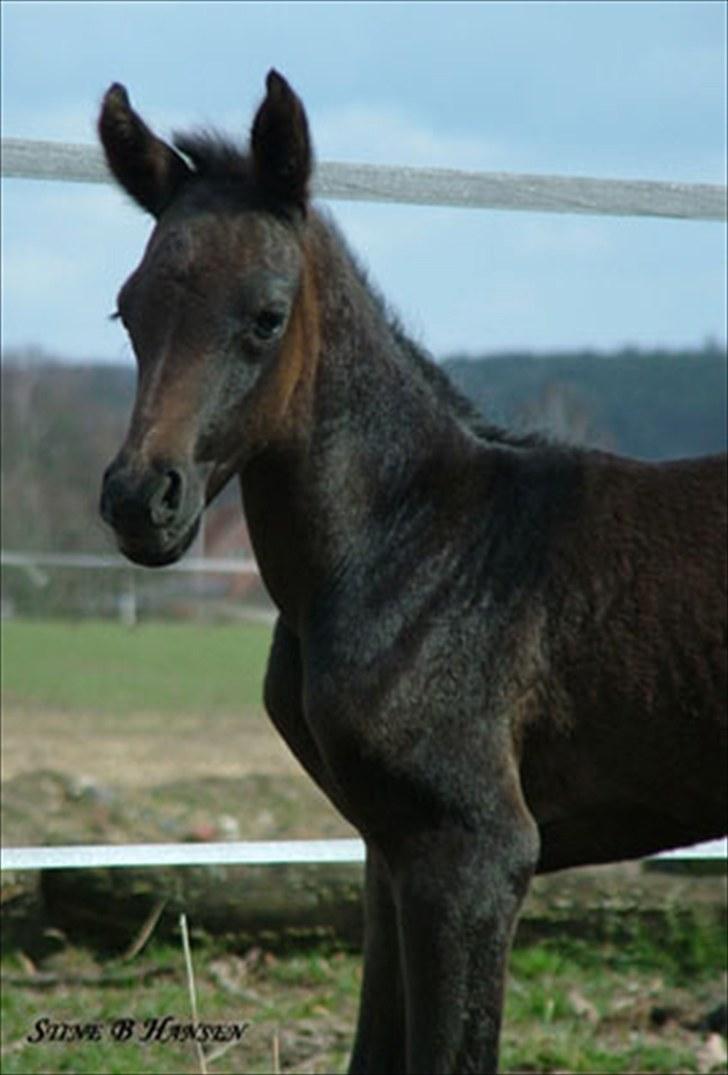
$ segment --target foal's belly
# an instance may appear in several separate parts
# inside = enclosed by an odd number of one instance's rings
[[[687,737],[664,736],[637,729],[616,728],[613,737],[590,733],[586,727],[562,735],[535,733],[525,740],[520,768],[524,797],[542,835],[541,871],[643,856],[662,849],[698,842],[723,835],[726,827],[726,787],[721,764],[725,748],[715,724],[695,726]]]

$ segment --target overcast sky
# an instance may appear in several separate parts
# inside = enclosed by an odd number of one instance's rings
[[[15,3],[2,4],[2,135],[93,143],[98,102],[110,81],[124,81],[137,108],[159,133],[209,122],[241,135],[247,131],[268,69],[274,65],[290,80],[307,106],[318,158],[489,170],[724,183],[726,166],[726,8],[722,2],[412,3]],[[439,356],[460,352],[696,345],[726,336],[725,226],[716,224],[336,203],[330,207],[373,277],[414,335]],[[3,346],[37,345],[64,358],[132,361],[121,328],[107,321],[119,285],[138,259],[152,223],[112,187],[6,179],[3,183]]]

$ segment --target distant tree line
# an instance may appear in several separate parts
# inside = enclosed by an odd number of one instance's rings
[[[701,349],[678,351],[625,349],[615,353],[599,354],[590,351],[537,355],[522,353],[473,359],[453,356],[443,364],[451,378],[492,421],[510,428],[543,430],[557,438],[598,447],[649,460],[700,455],[726,450],[727,362],[726,349],[709,342]]]
[[[558,438],[652,460],[725,451],[727,362],[726,349],[707,343],[703,348],[678,352],[627,350],[604,355],[595,353],[519,354],[448,358],[442,363],[450,377],[494,423],[519,430],[539,429]],[[108,365],[68,365],[34,351],[6,351],[2,357],[2,476],[0,510],[3,549],[96,552],[109,550],[113,543],[97,515],[101,472],[121,445],[134,393],[134,368]],[[3,592],[19,609],[47,607],[51,599],[24,572],[4,571]],[[94,586],[93,598],[101,601],[112,582],[96,576],[81,583],[78,573],[66,572],[53,588],[53,606],[63,607],[78,596],[79,586]]]

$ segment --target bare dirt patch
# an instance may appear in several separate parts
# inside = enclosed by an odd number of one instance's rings
[[[262,710],[249,708],[235,714],[166,714],[143,712],[109,718],[92,712],[68,712],[8,704],[3,707],[2,728],[2,783],[21,774],[41,770],[52,770],[72,778],[90,779],[101,784],[147,787],[185,778],[232,777],[256,774],[300,775],[301,769]]]

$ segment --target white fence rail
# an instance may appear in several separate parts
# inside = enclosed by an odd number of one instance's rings
[[[120,556],[89,554],[1,551],[0,556],[0,566],[20,567],[24,568],[53,567],[84,569],[115,569],[127,571],[134,570],[134,565]],[[216,574],[243,574],[260,575],[257,564],[253,559],[230,558],[187,557],[181,561],[166,566],[163,571]]]
[[[144,570],[130,563],[119,554],[114,555],[106,554],[27,552],[0,549],[0,567],[5,568],[15,568],[26,572],[36,586],[45,587],[50,579],[43,568],[55,568],[79,570],[109,570],[122,572],[128,581],[127,590],[118,596],[117,607],[120,621],[127,627],[135,626],[138,620],[138,604],[137,589],[134,583],[134,573]],[[182,560],[162,568],[163,573],[180,573],[200,575],[245,575],[259,577],[258,565],[253,558],[222,558],[187,556]],[[272,619],[273,613],[256,611],[255,618]],[[253,615],[252,610],[248,610],[249,618]]]
[[[313,192],[318,197],[334,200],[350,200],[487,209],[725,221],[728,216],[728,201],[725,185],[524,174],[321,162],[314,175]],[[90,145],[8,138],[2,140],[2,173],[3,177],[102,183],[111,180],[100,150]]]
[[[318,840],[227,842],[172,844],[151,843],[132,845],[78,845],[23,848],[4,848],[0,853],[0,867],[5,870],[21,870],[116,867],[227,865],[260,865],[306,863],[363,863],[365,855],[363,841],[356,839],[322,839]]]
[[[22,848],[5,848],[0,851],[0,868],[4,870],[28,870],[51,869],[166,866],[308,864],[317,863],[362,863],[365,858],[365,845],[360,839],[322,839],[286,841],[210,842],[189,844],[172,844],[152,843],[136,845],[77,845]],[[688,848],[675,849],[655,856],[661,860],[725,860],[727,849],[726,840],[714,840]]]
[[[728,217],[728,198],[725,185],[639,181],[415,168],[321,162],[314,177],[314,194],[321,198],[487,209],[725,221]],[[314,862],[362,862],[364,846],[359,840],[317,840],[233,843],[167,844],[5,848],[0,851],[0,868],[5,870],[117,866],[140,866]],[[100,151],[93,146],[8,138],[2,140],[1,174],[7,178],[85,182],[111,181]],[[3,565],[70,566],[81,568],[129,567],[120,558],[23,553],[3,553]],[[659,858],[727,858],[728,840],[721,840],[663,853]],[[182,570],[217,572],[255,571],[255,565],[245,561],[187,561],[177,567]]]

